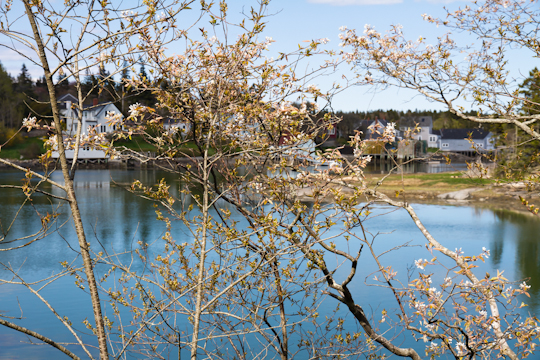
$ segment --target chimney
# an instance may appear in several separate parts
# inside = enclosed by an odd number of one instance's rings
[[[93,106],[97,106],[98,104],[98,98],[94,98],[93,101]]]

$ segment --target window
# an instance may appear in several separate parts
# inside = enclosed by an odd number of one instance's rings
[[[335,135],[336,133],[335,127],[331,126],[333,127],[329,130],[329,135]]]
[[[447,143],[442,143],[442,147],[444,148],[445,147],[449,147],[449,144]]]
[[[436,137],[432,136],[430,136],[429,139],[430,142],[435,142],[436,141]]]
[[[100,132],[106,132],[106,126],[105,125],[101,125],[100,128]]]
[[[478,143],[479,148],[480,147],[483,147],[483,143]]]

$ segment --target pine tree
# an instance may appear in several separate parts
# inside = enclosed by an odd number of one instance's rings
[[[63,95],[68,92],[69,88],[69,83],[67,75],[64,73],[59,73],[58,77],[57,86],[58,90],[60,95]]]
[[[0,123],[2,127],[7,126],[11,126],[14,122],[14,118],[17,114],[16,108],[17,100],[14,92],[13,91],[13,80],[9,74],[6,71],[2,64],[0,62]]]
[[[522,84],[520,84],[520,93],[530,102],[526,103],[523,103],[522,108],[523,113],[530,115],[536,114],[540,113],[540,72],[536,66],[534,69],[529,72],[529,77],[524,80]]]
[[[135,90],[136,94],[133,98],[133,102],[137,102],[147,106],[154,106],[156,99],[152,92],[148,90],[143,89]],[[144,64],[141,64],[138,76],[141,81],[148,85],[151,85],[151,82],[145,68]]]
[[[21,73],[18,75],[15,87],[15,91],[18,93],[27,95],[28,96],[32,96],[33,94],[33,82],[31,77],[25,64],[23,62],[23,64],[21,68]]]
[[[120,82],[119,82],[117,91],[120,93],[121,97],[120,106],[122,114],[126,114],[126,97],[128,96],[128,92],[126,86],[127,81],[130,79],[130,71],[128,63],[125,60],[123,64],[123,69],[121,72],[121,77]]]
[[[84,96],[88,96],[94,94],[98,95],[97,94],[98,90],[97,89],[98,82],[96,76],[91,73],[89,69],[86,69],[86,73],[84,78],[81,84],[82,90]]]

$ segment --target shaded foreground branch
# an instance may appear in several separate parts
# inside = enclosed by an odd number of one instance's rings
[[[0,318],[0,325],[2,325],[11,328],[20,332],[38,339],[51,346],[61,351],[73,359],[79,360],[81,359],[63,346],[44,336],[31,330],[25,328]]]

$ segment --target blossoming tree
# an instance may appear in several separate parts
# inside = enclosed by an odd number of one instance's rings
[[[273,40],[264,36],[267,0],[248,11],[240,21],[229,20],[228,4],[202,4],[203,17],[210,25],[179,30],[174,23],[175,14],[161,2],[146,1],[144,15],[115,10],[116,19],[131,30],[122,38],[123,27],[111,29],[111,43],[98,41],[86,61],[105,62],[143,61],[152,70],[153,78],[133,77],[125,85],[154,92],[157,106],[131,105],[128,119],[110,115],[111,124],[120,126],[112,138],[88,137],[89,143],[106,146],[110,155],[151,163],[176,175],[183,187],[179,196],[173,196],[164,179],[151,186],[135,180],[128,189],[152,202],[165,229],[159,254],[140,242],[127,262],[108,252],[90,254],[82,227],[77,228],[82,251],[86,251],[84,274],[91,285],[96,324],[84,324],[98,334],[101,358],[125,358],[138,356],[162,358],[188,350],[191,358],[288,358],[384,357],[390,354],[417,359],[449,353],[456,358],[524,357],[534,351],[538,328],[535,318],[516,321],[517,296],[528,292],[526,283],[512,290],[502,274],[482,277],[476,274],[477,263],[489,257],[489,250],[470,257],[435,240],[410,204],[367,187],[363,172],[370,159],[365,153],[367,146],[358,133],[349,140],[355,155],[345,159],[337,149],[317,153],[312,145],[316,139],[324,140],[338,119],[328,113],[308,110],[308,103],[320,99],[330,100],[332,94],[311,85],[317,75],[332,71],[341,63],[332,60],[302,75],[295,70],[302,59],[329,54],[321,49],[325,39],[314,40],[292,53],[269,59],[264,53]],[[405,210],[426,238],[426,255],[414,262],[418,271],[405,278],[381,256],[388,251],[402,251],[406,244],[380,251],[366,226],[366,220],[379,202]],[[358,268],[372,267],[375,284],[385,288],[395,301],[395,312],[385,308],[379,323],[367,309],[371,306],[351,290],[362,285],[358,278]],[[74,219],[81,226],[73,187],[73,170],[63,157],[61,163],[67,191]],[[41,31],[32,31],[48,81],[53,109],[56,99]],[[120,144],[122,140],[138,135],[156,146],[155,154],[137,152]],[[77,147],[80,143],[80,134],[64,139],[57,110],[53,129],[61,155],[65,143]],[[389,324],[413,341],[422,337],[428,347],[406,346],[388,333]],[[392,57],[368,58],[377,64],[388,64],[408,56],[405,45],[392,50]],[[57,69],[68,66],[76,80],[82,52],[66,51],[68,60]],[[44,22],[56,13],[26,2],[28,19],[42,16]],[[361,40],[350,30],[344,41],[357,48],[344,61],[359,61]],[[106,297],[116,318],[106,320],[97,313],[100,298]],[[322,319],[320,305],[331,308],[344,307],[349,319],[341,318],[337,310]],[[113,12],[106,2],[96,5],[107,27]],[[381,144],[396,140],[393,125],[380,132]],[[178,237],[172,228],[174,219],[183,224],[190,241]],[[182,39],[180,54],[173,54],[165,48],[169,41]],[[65,262],[65,274],[76,274],[79,283],[81,269]],[[92,264],[98,263],[108,268],[96,281]],[[444,281],[436,285],[435,268],[446,270]],[[367,30],[380,46],[393,43]],[[115,275],[117,279],[114,290],[102,283]],[[240,29],[235,41],[229,35],[231,29]],[[142,265],[143,271],[132,265],[135,257]],[[27,172],[49,182],[47,176]],[[25,126],[34,127],[33,120],[27,120]],[[65,354],[76,357],[62,346]],[[138,59],[129,57],[134,50]]]

